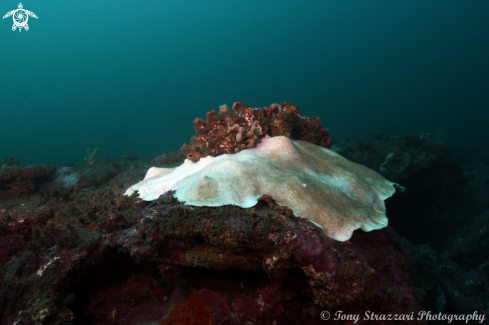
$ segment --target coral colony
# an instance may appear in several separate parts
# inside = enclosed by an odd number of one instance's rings
[[[174,196],[180,201],[189,205],[214,207],[228,205],[234,205],[244,208],[254,207],[262,196],[269,196],[279,205],[289,207],[296,216],[304,217],[325,231],[327,236],[342,241],[350,239],[354,230],[359,229],[369,231],[386,227],[388,222],[385,213],[384,200],[395,193],[394,183],[388,181],[376,172],[346,159],[326,148],[331,145],[331,140],[325,128],[321,127],[318,119],[310,119],[302,116],[298,107],[285,102],[283,108],[276,103],[263,110],[250,108],[240,103],[234,103],[232,112],[225,106],[221,107],[219,115],[212,111],[207,114],[208,122],[198,119],[193,123],[198,134],[192,140],[192,145],[181,148],[188,158],[179,168],[150,168],[143,181],[132,186],[126,192],[126,196],[138,191],[140,198],[150,201],[169,191],[175,191]],[[290,140],[291,135],[296,135],[305,141]],[[261,143],[255,146],[261,138]]]
[[[127,156],[117,160],[98,160],[96,164],[86,164],[93,159],[92,151],[81,165],[57,167],[56,173],[45,167],[32,174],[18,167],[5,167],[0,173],[0,198],[33,197],[25,204],[0,206],[0,324],[257,324],[321,324],[320,312],[341,310],[346,313],[409,314],[420,310],[410,275],[410,267],[395,233],[388,228],[384,200],[393,195],[397,185],[371,169],[350,161],[329,149],[332,144],[330,135],[317,118],[304,117],[298,107],[286,102],[259,109],[237,102],[231,109],[221,105],[219,114],[213,111],[207,113],[207,121],[197,119],[193,122],[197,133],[182,149],[183,155],[173,152],[150,161]],[[141,179],[148,167],[156,164],[165,168],[149,168],[143,181],[131,186]],[[24,172],[26,176],[22,183],[17,176]],[[347,324],[341,321],[330,320],[330,324]],[[42,182],[38,196],[32,195]],[[402,321],[396,324],[415,324]]]
[[[350,239],[354,230],[360,228],[365,231],[383,228],[388,225],[383,200],[391,196],[395,191],[393,184],[374,171],[352,162],[329,150],[304,141],[295,141],[283,136],[265,137],[257,147],[243,150],[235,154],[225,154],[215,157],[201,158],[197,163],[187,159],[179,168],[151,168],[142,182],[132,186],[127,190],[126,195],[131,195],[135,191],[139,191],[139,197],[145,200],[154,200],[169,191],[175,191],[174,196],[180,201],[189,205],[214,207],[228,205],[234,205],[244,208],[254,207],[263,195],[270,196],[279,205],[289,207],[296,216],[305,217],[324,230],[329,237],[342,241]]]
[[[197,135],[192,138],[189,145],[184,145],[181,149],[183,153],[187,155],[187,159],[195,161],[207,156],[215,157],[224,154],[236,153],[245,149],[253,148],[256,142],[266,135],[273,137],[282,135],[293,139],[305,141],[327,148],[331,147],[331,139],[326,128],[321,126],[318,118],[309,118],[302,115],[298,107],[286,102],[281,105],[274,104],[262,110],[258,108],[251,108],[247,105],[236,101],[231,112],[226,105],[221,105],[219,115],[214,110],[207,113],[207,121],[197,118],[193,123]]]

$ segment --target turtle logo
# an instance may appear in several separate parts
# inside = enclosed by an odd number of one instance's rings
[[[20,33],[23,27],[27,32],[29,29],[29,27],[27,23],[28,21],[28,16],[30,16],[37,19],[38,18],[33,12],[23,9],[23,7],[22,3],[19,3],[18,8],[9,12],[3,16],[3,19],[13,16],[13,20],[12,31],[15,31],[17,27],[18,28]]]

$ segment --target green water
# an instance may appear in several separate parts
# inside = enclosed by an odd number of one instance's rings
[[[0,20],[0,159],[12,156],[20,158],[23,164],[81,162],[87,148],[100,147],[98,158],[125,154],[151,156],[179,147],[194,134],[191,121],[222,104],[240,101],[259,107],[286,100],[298,105],[305,115],[319,116],[335,140],[384,133],[411,131],[444,131],[450,144],[456,146],[489,145],[489,18],[489,1],[258,1],[73,1],[34,0],[23,2],[24,8],[35,13],[39,18],[28,17],[29,31],[12,31],[12,17]],[[1,0],[0,16],[16,8],[19,2]]]

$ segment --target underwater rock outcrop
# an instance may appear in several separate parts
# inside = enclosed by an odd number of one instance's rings
[[[426,191],[447,188],[460,184],[463,180],[463,172],[460,166],[450,154],[441,134],[432,133],[418,135],[408,132],[389,136],[381,135],[360,139],[345,140],[337,144],[340,149],[341,155],[350,160],[359,163],[379,172],[385,177],[404,186],[410,191],[414,189]]]
[[[41,165],[35,165],[23,167],[19,165],[3,165],[5,166],[0,168],[0,201],[13,199],[15,198],[24,197],[36,192],[42,182],[46,181],[54,173],[55,168],[51,166]]]
[[[62,200],[50,199],[37,203],[0,210],[1,255],[4,262],[0,267],[0,324],[52,324],[56,323],[89,324],[122,324],[161,323],[176,309],[199,311],[191,317],[209,322],[209,314],[213,324],[273,324],[322,323],[320,315],[323,310],[363,314],[366,309],[375,313],[410,313],[419,309],[406,258],[395,234],[389,228],[359,235],[346,242],[321,237],[315,228],[269,198],[252,209],[243,209],[235,206],[211,207],[191,207],[177,201],[170,192],[146,206],[143,200],[121,195],[84,192],[80,197],[73,195]],[[342,324],[331,320],[331,324]]]

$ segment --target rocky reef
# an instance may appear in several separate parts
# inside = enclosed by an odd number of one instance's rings
[[[13,175],[12,170],[18,170],[16,176],[3,180],[5,195],[0,197],[0,324],[135,324],[325,324],[322,318],[328,311],[332,317],[340,310],[347,314],[411,314],[421,310],[446,313],[487,313],[489,308],[489,287],[487,245],[487,227],[489,163],[485,152],[451,152],[439,135],[406,134],[339,141],[334,149],[349,159],[382,173],[407,189],[386,201],[390,227],[368,232],[356,230],[348,241],[341,242],[322,236],[318,229],[269,196],[263,196],[255,206],[248,208],[226,205],[218,207],[196,207],[179,202],[170,191],[151,202],[123,194],[131,184],[141,180],[149,166],[174,167],[182,163],[184,157],[172,151],[152,160],[127,157],[98,160],[89,165],[83,163],[44,168],[50,173],[32,173],[32,181],[22,181],[22,172],[41,168],[6,164],[0,170],[0,175]],[[312,128],[311,141],[317,141],[330,136],[318,127]],[[202,143],[200,138],[193,149],[201,155],[210,154]],[[330,319],[329,324],[353,324],[352,319]],[[235,139],[240,130],[235,129],[209,147],[230,136]],[[416,324],[416,320],[400,320],[394,324]],[[223,121],[226,113],[221,111],[214,121]],[[271,132],[271,124],[266,128],[261,124],[263,135]],[[387,320],[376,320],[374,324],[393,324]],[[249,145],[253,136],[240,140]],[[6,184],[18,184],[15,192]],[[356,324],[368,324],[373,322],[361,320]],[[209,128],[210,134],[220,128]],[[323,147],[332,143],[326,139]]]
[[[249,210],[227,205],[219,208],[191,207],[178,202],[170,193],[148,205],[139,199],[109,193],[87,193],[81,190],[79,195],[33,201],[29,205],[8,207],[0,210],[2,241],[3,275],[2,298],[2,324],[51,324],[63,322],[77,324],[141,324],[145,322],[161,323],[172,310],[181,308],[195,310],[204,308],[209,313],[195,313],[197,318],[211,318],[213,324],[257,324],[310,322],[317,323],[322,310],[343,310],[353,313],[362,313],[365,307],[376,313],[407,313],[419,309],[406,258],[396,235],[389,229],[359,235],[344,243],[330,239],[325,241],[318,236],[317,230],[301,220],[293,217],[291,211],[268,200]]]
[[[23,167],[19,165],[11,165],[4,164],[0,169],[0,200],[6,200],[29,196],[39,190],[40,185],[47,180],[48,180],[55,170],[53,166],[38,165]]]

